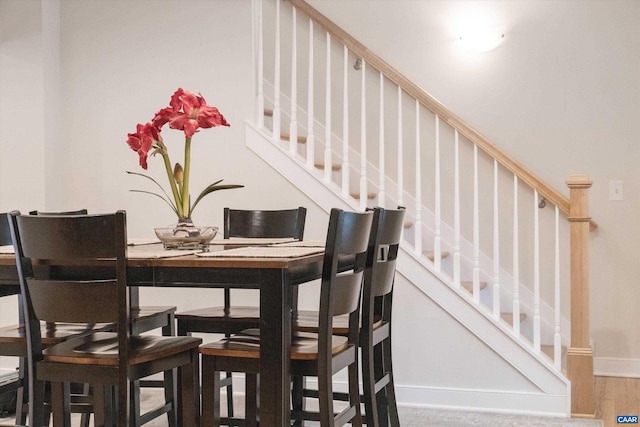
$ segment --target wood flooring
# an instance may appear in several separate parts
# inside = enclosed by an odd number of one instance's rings
[[[596,418],[603,421],[603,427],[619,427],[623,425],[617,423],[617,417],[623,415],[635,416],[636,415],[640,417],[640,379],[634,378],[626,378],[595,376],[595,388],[594,399],[596,408]],[[166,426],[166,421],[163,417],[162,419],[155,420],[144,426],[155,427],[161,427]],[[0,425],[4,425],[4,423],[13,421],[13,418],[0,419]],[[243,402],[239,399],[238,403],[240,407]],[[413,424],[407,422],[407,426],[412,426]],[[148,403],[144,398],[143,405]],[[545,424],[538,422],[536,426]],[[517,425],[512,423],[503,425]],[[556,423],[551,423],[555,426],[559,425]],[[486,425],[484,424],[472,424],[475,425]],[[570,421],[577,421],[576,418]],[[491,427],[495,427],[495,422]],[[640,424],[634,424],[638,427]]]
[[[628,378],[595,376],[595,380],[594,399],[596,407],[596,418],[602,420],[605,427],[617,427],[623,425],[617,422],[617,416],[640,416],[640,379],[636,378]]]

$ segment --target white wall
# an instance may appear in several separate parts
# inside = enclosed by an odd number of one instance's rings
[[[0,209],[72,209],[86,206],[92,212],[127,209],[130,236],[151,236],[153,227],[175,221],[169,209],[157,199],[127,192],[145,183],[126,174],[125,170],[141,171],[136,154],[125,145],[127,134],[165,105],[177,86],[202,94],[225,115],[232,127],[204,130],[194,137],[192,187],[194,191],[217,179],[247,185],[244,189],[217,193],[202,201],[193,219],[220,225],[222,206],[276,208],[303,205],[309,207],[307,237],[322,238],[327,216],[244,147],[243,121],[252,115],[250,0],[154,1],[97,1],[65,0],[60,3],[60,43],[43,42],[42,33],[55,34],[55,7],[40,8],[40,2],[0,0]],[[630,1],[498,2],[383,1],[372,2],[321,0],[312,3],[504,149],[560,189],[571,172],[587,171],[595,181],[592,197],[592,214],[601,227],[592,236],[592,329],[597,362],[606,363],[619,374],[640,375],[640,343],[634,332],[639,316],[630,301],[640,300],[640,292],[635,285],[640,272],[638,254],[640,181],[637,116],[639,112],[638,3]],[[460,52],[446,24],[459,7],[498,7],[507,29],[507,39],[496,51],[471,57]],[[197,306],[214,291],[147,290],[142,297],[150,304],[175,303],[181,310]],[[625,201],[607,202],[607,181],[621,178],[625,183]],[[172,153],[181,152],[183,142],[178,131],[163,132]],[[157,158],[150,161],[149,173],[165,184],[166,178]],[[57,122],[59,130],[53,132],[56,150],[42,124]],[[0,322],[6,321],[13,309],[6,304],[0,305]],[[48,72],[59,63],[59,90]],[[397,298],[410,308],[415,298],[409,292]],[[434,386],[448,387],[450,377],[438,376]],[[406,372],[398,378],[406,385],[418,380]],[[434,325],[449,324],[434,309]],[[398,356],[410,364],[410,354]]]
[[[516,159],[555,187],[568,194],[565,183],[571,173],[586,172],[595,181],[591,192],[591,214],[600,226],[591,236],[591,333],[595,346],[595,371],[604,374],[640,376],[640,336],[636,332],[640,317],[635,303],[640,300],[640,289],[637,285],[640,274],[640,143],[640,56],[640,3],[636,1],[457,1],[384,0],[368,1],[311,0],[311,4],[424,89]],[[493,51],[475,55],[460,48],[455,28],[463,16],[470,14],[490,16],[493,24],[506,27],[504,43]],[[624,180],[624,201],[608,201],[609,180]]]

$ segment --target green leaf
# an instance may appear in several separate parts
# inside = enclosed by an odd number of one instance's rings
[[[177,214],[177,210],[176,205],[170,202],[171,199],[167,192],[164,189],[156,180],[151,177],[144,174],[135,172],[127,171],[128,174],[131,174],[141,176],[150,180],[158,186],[162,191],[166,197],[166,199],[155,193],[147,192],[147,193],[155,195],[161,198],[171,206],[172,210],[174,210]],[[138,192],[143,192],[145,191],[135,190]]]
[[[243,188],[245,185],[235,185],[231,184],[223,185],[218,185],[222,180],[213,183],[206,187],[199,195],[191,207],[190,211],[192,215],[196,206],[202,198],[211,193],[215,191],[222,190],[239,188]]]
[[[178,213],[177,210],[174,206],[167,198],[163,197],[159,194],[148,191],[142,190],[128,190],[131,192],[135,192],[144,193],[156,196],[166,202],[176,214],[178,217]]]

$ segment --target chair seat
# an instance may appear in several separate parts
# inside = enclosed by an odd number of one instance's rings
[[[176,313],[175,317],[178,323],[178,331],[181,336],[181,331],[190,332],[213,333],[237,333],[246,329],[259,327],[259,322],[260,312],[259,307],[247,306],[232,306],[227,310],[222,306],[215,306]]]
[[[82,364],[93,365],[118,366],[117,352],[118,348],[117,334],[112,332],[97,332],[92,334],[75,338],[71,338],[59,344],[47,348],[43,353],[44,361],[49,362]],[[186,337],[140,336],[131,336],[129,343],[129,364],[134,365],[173,355],[198,347],[202,340],[198,338]]]
[[[297,312],[297,317],[292,320],[292,329],[296,331],[311,332],[318,332],[319,316],[319,312],[310,310],[301,310]],[[348,334],[348,315],[343,315],[333,317],[333,332],[334,334],[343,336]],[[381,327],[383,323],[381,316],[376,316],[373,326],[374,330]]]
[[[223,357],[230,357],[260,359],[260,333],[259,329],[248,329],[240,333],[213,343],[206,344],[200,347],[200,353],[204,355]],[[291,347],[291,360],[316,360],[318,357],[318,335],[314,333],[295,331],[292,334]],[[332,335],[332,354],[335,355],[345,350],[349,347],[347,338],[342,336]]]
[[[47,324],[41,321],[42,341],[43,345],[53,345],[64,341],[72,336],[85,334],[93,332],[97,330],[106,330],[110,328],[110,324],[103,324],[95,325],[68,323],[63,323]],[[20,325],[16,324],[0,328],[0,343],[21,343],[26,344],[26,331],[24,325]]]
[[[131,315],[134,320],[139,319],[143,319],[159,315],[167,315],[173,313],[175,313],[177,308],[174,306],[142,306],[138,307],[131,307]]]
[[[149,331],[154,329],[172,326],[173,321],[173,317],[177,308],[174,306],[142,306],[140,307],[132,307],[130,312],[131,314],[131,321],[134,327],[134,333],[138,334]]]
[[[245,306],[232,306],[226,312],[224,306],[217,306],[197,309],[183,312],[176,313],[176,319],[181,320],[217,319],[224,321],[224,318],[234,322],[241,321],[256,321],[260,316],[260,312],[259,307]]]

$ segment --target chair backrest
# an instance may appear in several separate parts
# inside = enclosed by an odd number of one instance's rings
[[[11,235],[9,226],[9,222],[8,213],[0,213],[0,246],[11,245],[12,243]],[[51,212],[31,211],[29,215],[76,215],[87,214],[87,209],[81,209],[81,210],[56,213]]]
[[[362,306],[362,327],[372,327],[375,318],[381,318],[386,321],[391,321],[391,302],[396,269],[396,263],[404,222],[405,209],[401,207],[395,210],[379,208],[374,208],[374,215],[369,244],[369,258],[366,263],[368,267],[365,274],[363,289]]]
[[[306,208],[300,207],[296,209],[278,210],[241,210],[226,208],[224,210],[224,238],[236,237],[253,238],[285,238],[289,237],[299,240],[303,239],[306,214]]]
[[[363,276],[368,255],[368,244],[372,226],[373,212],[347,212],[337,209],[332,209],[330,216],[326,242],[320,293],[319,328],[319,362],[325,357],[329,360],[331,353],[331,337],[333,330],[333,317],[349,314],[349,344],[357,346],[358,339],[360,304]]]
[[[11,245],[12,241],[9,226],[9,221],[7,213],[0,213],[0,246]]]
[[[10,227],[14,244],[25,317],[26,332],[31,348],[30,352],[34,362],[42,358],[42,348],[40,322],[101,323],[118,323],[120,357],[126,359],[129,318],[129,304],[126,283],[126,220],[124,211],[106,215],[22,215],[16,211],[10,214]],[[84,272],[82,280],[57,279],[54,272],[56,266],[65,266],[82,264]],[[49,266],[46,274],[42,275],[32,267],[36,264]],[[92,279],[92,267],[97,268],[96,277]],[[105,279],[105,268],[111,269],[109,277]]]
[[[87,215],[89,210],[85,209],[80,209],[78,210],[71,211],[51,212],[47,212],[35,210],[29,212],[29,215],[50,216],[69,215]]]

